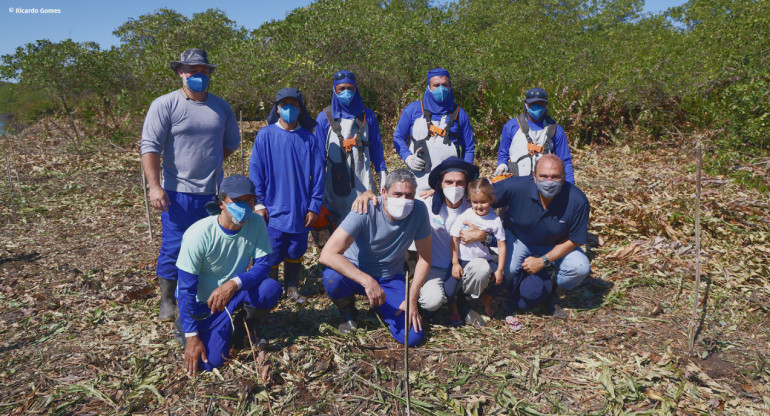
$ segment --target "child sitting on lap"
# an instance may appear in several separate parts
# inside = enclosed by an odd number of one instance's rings
[[[466,282],[463,270],[470,260],[481,258],[488,261],[495,278],[494,285],[500,285],[503,281],[503,261],[499,265],[492,261],[493,257],[488,248],[482,241],[469,244],[460,244],[460,232],[468,226],[463,223],[470,223],[482,230],[495,236],[497,240],[498,257],[503,260],[506,255],[505,234],[501,219],[490,209],[495,199],[494,188],[487,178],[481,178],[471,182],[468,187],[468,195],[472,205],[456,219],[450,231],[452,238],[452,259],[453,265],[452,274],[455,279],[463,279],[463,290],[475,299],[481,297],[487,316],[493,316],[494,310],[491,303],[492,297],[484,291],[489,283],[489,276],[482,282]],[[459,312],[455,303],[450,306],[450,322],[455,318],[459,321]]]

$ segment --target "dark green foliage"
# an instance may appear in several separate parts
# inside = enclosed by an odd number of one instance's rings
[[[100,123],[112,117],[123,138],[138,126],[150,100],[181,85],[167,64],[188,47],[202,47],[218,67],[212,78],[211,89],[251,119],[265,117],[276,90],[287,85],[301,88],[311,111],[317,114],[330,100],[331,75],[342,68],[356,71],[364,100],[381,118],[384,136],[388,138],[402,107],[423,94],[427,70],[440,66],[451,71],[456,97],[471,117],[481,158],[494,158],[502,125],[522,109],[523,91],[538,84],[551,94],[550,111],[565,128],[572,144],[621,140],[630,130],[668,141],[670,132],[721,130],[717,144],[726,156],[717,165],[729,170],[734,157],[744,160],[765,155],[770,149],[767,132],[770,107],[768,60],[770,53],[770,3],[753,0],[694,0],[660,14],[642,14],[643,0],[534,0],[528,1],[462,0],[434,5],[424,0],[323,0],[293,11],[284,20],[268,22],[252,32],[238,26],[221,11],[213,9],[187,17],[166,8],[130,20],[115,30],[122,44],[109,50],[100,50],[96,44],[42,41],[20,47],[14,55],[3,56],[2,78],[19,78],[20,86],[41,88],[65,113],[76,106],[88,120]],[[101,137],[116,137],[109,130]],[[29,111],[16,104],[17,112]]]

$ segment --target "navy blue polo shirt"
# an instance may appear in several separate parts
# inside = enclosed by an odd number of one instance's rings
[[[508,207],[508,216],[505,220],[506,227],[513,232],[516,237],[526,245],[553,246],[568,239],[574,243],[581,245],[587,243],[587,229],[590,207],[587,197],[580,189],[566,181],[561,191],[551,202],[545,210],[542,206],[537,188],[532,176],[508,178],[494,184],[496,196],[494,207]]]

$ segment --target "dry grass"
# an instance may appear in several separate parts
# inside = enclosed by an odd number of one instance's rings
[[[410,354],[412,407],[417,413],[442,415],[541,414],[768,414],[770,374],[768,305],[770,300],[770,196],[743,189],[726,178],[705,177],[702,214],[705,296],[694,357],[687,355],[687,329],[694,275],[692,203],[695,186],[690,142],[667,147],[641,137],[633,146],[575,149],[576,178],[592,202],[591,235],[592,277],[564,299],[571,318],[563,322],[529,313],[521,317],[525,329],[514,333],[496,319],[485,329],[432,326],[427,343]],[[64,151],[67,143],[33,129],[3,142],[20,180],[12,198],[3,182],[0,241],[1,414],[293,414],[300,415],[405,414],[402,395],[402,350],[372,313],[356,336],[341,336],[333,329],[339,316],[322,291],[316,248],[311,247],[306,260],[308,306],[302,309],[284,300],[267,321],[266,331],[272,338],[270,350],[258,358],[245,351],[221,370],[188,378],[181,367],[182,348],[171,339],[171,325],[156,323],[158,296],[153,271],[160,238],[148,242],[139,173],[138,152],[107,148],[81,156]],[[237,152],[227,165],[227,173],[241,172]],[[491,174],[491,164],[482,163],[483,173]]]

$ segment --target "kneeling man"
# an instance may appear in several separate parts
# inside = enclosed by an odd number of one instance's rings
[[[426,206],[420,201],[415,202],[416,180],[413,174],[405,169],[398,169],[388,174],[376,207],[370,201],[366,215],[350,212],[324,246],[319,261],[328,267],[323,274],[323,281],[326,292],[341,312],[344,322],[339,326],[340,332],[349,333],[356,329],[355,294],[366,295],[372,307],[378,307],[395,340],[402,343],[406,340],[403,313],[406,309],[405,296],[406,292],[403,268],[407,249],[414,240],[417,250],[418,258],[409,295],[409,346],[421,344],[424,338],[422,323],[418,308],[418,296],[427,276],[431,261],[431,230]]]
[[[246,176],[234,175],[223,180],[219,194],[214,198],[220,213],[197,221],[184,234],[178,259],[179,281],[177,292],[179,313],[177,321],[178,330],[184,333],[185,353],[185,366],[191,375],[200,367],[207,371],[220,366],[229,358],[230,347],[242,348],[246,336],[244,322],[249,326],[251,342],[258,343],[256,329],[260,322],[278,302],[282,294],[281,283],[267,277],[271,267],[268,260],[271,249],[264,220],[258,215],[253,215],[256,197],[253,183]],[[248,267],[253,258],[252,268]]]

